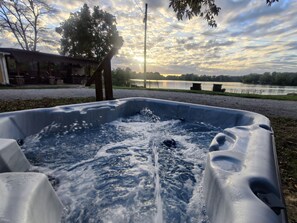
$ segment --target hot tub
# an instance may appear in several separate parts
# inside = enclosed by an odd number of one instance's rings
[[[25,156],[28,146],[21,149],[19,145],[30,136],[37,134],[42,130],[58,125],[57,129],[73,127],[73,123],[79,123],[85,125],[100,126],[114,121],[120,118],[125,118],[133,116],[146,109],[151,117],[160,117],[170,123],[170,120],[177,120],[177,123],[202,123],[202,127],[211,126],[217,131],[209,146],[208,152],[205,156],[205,164],[196,164],[203,174],[202,185],[203,202],[207,215],[207,219],[195,220],[186,217],[174,216],[170,221],[183,222],[203,222],[220,223],[224,222],[235,223],[255,222],[260,223],[286,223],[286,216],[285,207],[281,191],[273,133],[268,119],[261,115],[251,112],[198,105],[146,98],[129,98],[118,100],[62,106],[5,113],[0,114],[0,218],[0,222],[59,222],[63,212],[63,205],[52,186],[43,173],[32,172],[32,168]],[[153,223],[167,221],[162,214],[164,207],[158,204],[158,199],[162,201],[162,182],[159,178],[165,177],[157,172],[164,167],[157,163],[161,155],[153,150],[154,177],[155,181],[151,183],[155,186],[154,193],[156,204],[153,211],[157,213],[152,219]],[[163,141],[162,148],[169,150],[176,148],[174,138]],[[88,163],[89,159],[75,165],[68,170],[74,169]],[[175,166],[175,160],[166,164],[170,168]],[[198,206],[190,197],[192,208]],[[115,148],[103,150],[108,151],[119,152]],[[182,200],[188,194],[182,194]],[[168,155],[163,161],[169,160]],[[193,167],[196,163],[191,163]],[[185,162],[185,166],[189,165]]]

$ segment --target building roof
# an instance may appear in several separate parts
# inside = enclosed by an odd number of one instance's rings
[[[94,60],[76,58],[70,57],[54,54],[44,53],[36,51],[29,51],[20,49],[10,48],[0,48],[0,53],[8,53],[13,56],[16,61],[20,63],[25,62],[37,61],[38,62],[46,62],[63,63],[67,63],[83,65],[97,65],[100,63]]]

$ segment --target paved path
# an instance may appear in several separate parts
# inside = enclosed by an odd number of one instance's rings
[[[267,116],[275,116],[288,117],[297,119],[297,101],[284,101],[260,99],[254,99],[224,96],[209,95],[175,92],[156,91],[136,90],[114,90],[114,98],[137,97],[147,97],[186,102],[215,106],[216,106],[247,110],[263,114]],[[30,99],[53,98],[89,97],[95,96],[95,90],[87,88],[69,88],[67,89],[32,89],[0,90],[0,100]]]

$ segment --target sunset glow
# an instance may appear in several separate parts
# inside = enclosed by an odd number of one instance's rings
[[[195,18],[191,20],[178,21],[172,9],[168,7],[169,1],[148,0],[148,29],[147,52],[147,70],[167,74],[177,74],[188,73],[216,75],[239,75],[254,72],[260,73],[276,71],[283,72],[287,71],[296,72],[297,54],[296,28],[297,24],[297,0],[281,0],[269,8],[264,0],[217,0],[216,2],[222,9],[217,21],[218,28],[210,28],[205,21],[200,18]],[[143,71],[143,59],[144,33],[143,14],[142,10],[145,2],[140,0],[102,0],[98,1],[86,1],[90,7],[97,5],[116,16],[118,30],[124,41],[124,45],[112,62],[114,68],[119,67],[128,67],[138,72]],[[39,45],[39,51],[51,53],[58,53],[60,36],[53,29],[69,17],[70,13],[79,10],[84,2],[77,0],[69,0],[63,1],[49,0],[49,3],[59,10],[57,16],[44,19],[50,31],[55,44],[44,43]],[[11,33],[3,32],[0,38],[1,47],[18,47],[14,38]]]

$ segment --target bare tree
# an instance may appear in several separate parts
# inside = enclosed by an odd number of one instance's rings
[[[12,32],[17,41],[22,49],[33,51],[36,51],[38,43],[45,40],[40,36],[46,32],[46,28],[42,25],[41,18],[46,15],[52,15],[57,11],[43,0],[0,0],[0,28],[5,31]]]

